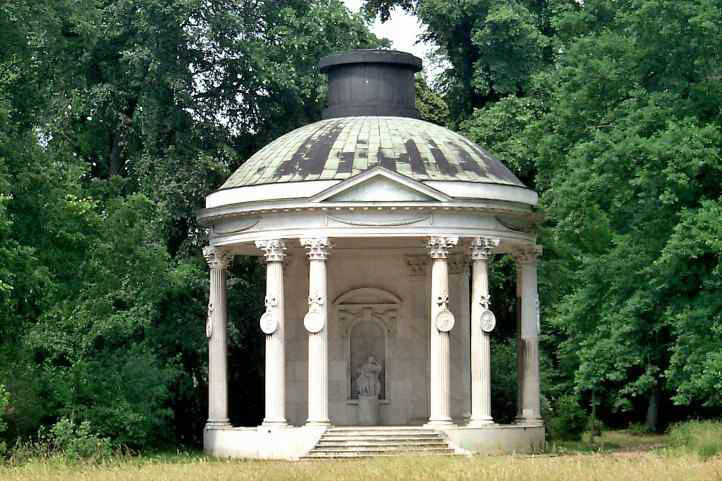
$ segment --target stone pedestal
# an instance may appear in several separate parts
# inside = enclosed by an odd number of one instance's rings
[[[379,425],[379,400],[377,396],[367,396],[359,395],[358,400],[358,424],[362,426],[372,426]]]

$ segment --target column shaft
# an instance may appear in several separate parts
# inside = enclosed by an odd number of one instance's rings
[[[517,412],[515,422],[523,422],[523,401],[524,379],[524,344],[522,338],[522,270],[520,264],[517,262],[516,277],[516,300],[515,304],[516,312],[516,341],[517,373],[517,395],[516,404]]]
[[[538,338],[539,332],[538,324],[539,318],[538,306],[537,261],[538,250],[534,248],[529,248],[520,253],[517,257],[517,268],[521,270],[521,348],[523,352],[522,361],[522,368],[523,376],[521,390],[522,395],[521,404],[523,422],[531,424],[541,423]]]
[[[482,308],[480,298],[489,296],[488,277],[488,259],[474,259],[473,264],[472,293],[472,329],[471,333],[472,371],[472,411],[471,424],[484,424],[492,422],[491,409],[491,374],[490,351],[490,334],[482,331],[480,320]]]
[[[208,369],[208,403],[209,412],[206,427],[208,428],[229,426],[228,409],[227,363],[227,307],[226,286],[227,268],[231,256],[214,248],[208,247],[204,249],[204,254],[210,267],[210,287],[208,313],[206,332],[209,344],[208,349],[209,360]]]
[[[328,413],[328,330],[327,274],[326,263],[329,247],[328,240],[324,238],[302,239],[302,244],[309,249],[309,312],[304,322],[309,333],[308,372],[308,424],[317,425],[326,425],[330,424]]]
[[[471,246],[472,262],[472,322],[471,341],[472,363],[472,413],[470,424],[475,426],[494,423],[491,413],[491,369],[490,332],[494,327],[495,322],[490,322],[487,318],[487,324],[483,326],[482,316],[486,311],[490,312],[489,275],[489,260],[493,248],[499,244],[499,240],[478,237],[473,239]]]
[[[433,237],[429,243],[430,253],[433,260],[432,265],[430,358],[430,413],[429,424],[452,424],[452,419],[450,415],[450,343],[448,331],[440,330],[437,319],[442,311],[448,312],[448,264],[447,260],[449,248],[457,244],[459,238],[453,237]]]
[[[285,244],[280,240],[271,240],[269,241],[259,241],[255,244],[264,251],[267,264],[266,295],[265,303],[266,307],[266,316],[271,316],[275,319],[271,324],[276,329],[266,333],[265,348],[265,416],[262,424],[269,426],[285,426],[287,422],[285,414],[285,305],[283,262],[285,255]]]

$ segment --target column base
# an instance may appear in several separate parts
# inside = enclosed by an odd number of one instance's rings
[[[447,418],[449,419],[436,419],[432,420],[430,419],[426,424],[425,422],[424,427],[442,427],[454,426],[456,425],[451,418]]]
[[[529,417],[523,418],[516,417],[512,424],[518,425],[539,426],[543,426],[543,419],[539,417]]]
[[[491,426],[496,424],[493,419],[494,418],[489,417],[489,418],[474,419],[470,419],[466,425],[466,426],[471,427],[482,427]]]
[[[227,429],[232,427],[228,419],[223,420],[207,420],[205,427],[206,430],[216,430]]]
[[[286,420],[285,419],[279,420],[272,420],[264,419],[261,425],[264,428],[280,429],[287,428],[288,424]]]
[[[305,425],[305,426],[314,427],[327,427],[331,426],[331,422],[326,420],[316,421],[308,420]]]

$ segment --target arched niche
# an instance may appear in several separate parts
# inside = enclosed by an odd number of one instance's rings
[[[348,402],[354,404],[358,398],[358,390],[356,385],[357,369],[368,360],[368,356],[372,355],[380,362],[383,368],[379,375],[381,386],[379,399],[387,403],[390,396],[386,386],[391,358],[389,339],[395,335],[401,301],[399,297],[384,289],[365,287],[348,291],[339,296],[334,302],[337,312],[337,317],[346,346],[347,376],[346,388]]]

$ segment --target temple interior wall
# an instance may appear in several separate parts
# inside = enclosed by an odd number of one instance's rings
[[[352,379],[357,366],[351,366],[347,323],[339,318],[339,307],[334,304],[338,297],[357,289],[370,288],[388,292],[400,300],[397,316],[392,331],[386,333],[383,365],[384,395],[380,405],[380,425],[409,425],[426,423],[429,416],[429,395],[430,267],[424,275],[411,275],[405,255],[429,256],[425,249],[383,249],[332,249],[327,262],[328,274],[328,292],[329,418],[334,425],[353,425],[358,423],[358,406],[352,398]],[[286,414],[289,424],[299,426],[305,424],[308,414],[308,336],[302,322],[308,307],[308,263],[301,249],[291,252],[291,260],[285,268],[286,318]],[[456,422],[464,422],[470,411],[469,313],[468,308],[469,284],[461,265],[450,264],[449,290],[450,308],[457,318],[451,334],[451,413]],[[370,293],[363,302],[388,302],[381,293],[376,301]],[[378,345],[376,340],[355,343],[361,346]],[[365,353],[356,353],[354,359],[365,358]]]

